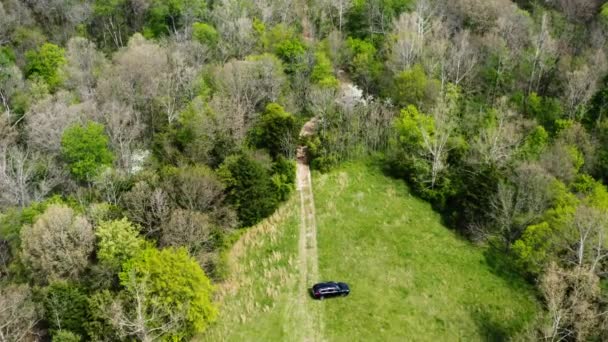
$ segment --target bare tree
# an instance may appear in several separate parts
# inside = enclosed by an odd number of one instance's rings
[[[542,78],[547,70],[557,57],[557,45],[555,41],[551,36],[549,19],[547,13],[543,13],[541,21],[541,25],[537,34],[533,37],[532,42],[534,49],[534,53],[532,59],[532,68],[528,84],[528,93],[538,90]]]
[[[9,42],[9,33],[12,28],[14,24],[15,20],[14,16],[6,10],[3,3],[0,3],[0,46],[1,46]]]
[[[424,45],[424,35],[426,30],[424,18],[415,11],[410,13],[402,13],[394,23],[394,29],[392,33],[393,38],[393,42],[390,48],[390,55],[388,63],[392,71],[396,73],[410,68],[415,64],[422,53]]]
[[[168,318],[162,314],[167,310],[162,310],[159,303],[150,298],[150,292],[146,287],[147,281],[133,272],[130,272],[128,280],[128,284],[130,300],[119,298],[115,299],[106,310],[108,319],[123,338],[134,337],[143,342],[151,342],[159,340],[164,336],[183,324],[186,319],[187,307],[181,307],[181,310],[173,310]]]
[[[244,8],[239,3],[239,1],[231,0],[222,0],[217,2],[214,6],[211,16],[217,30],[221,37],[218,44],[218,48],[221,58],[225,61],[231,58],[243,58],[251,53],[255,45],[254,32],[252,25],[252,21],[247,15]]]
[[[201,166],[177,169],[175,174],[166,183],[164,187],[166,193],[173,198],[173,202],[185,209],[202,212],[209,211],[219,206],[224,198],[224,186],[221,181],[217,178],[211,169]]]
[[[278,24],[283,24],[288,26],[294,24],[298,18],[298,7],[300,4],[293,0],[253,0],[252,2],[254,9],[252,14],[259,17],[266,25],[271,26]]]
[[[67,47],[66,56],[67,62],[64,67],[64,71],[67,77],[66,84],[70,89],[74,89],[79,93],[82,100],[93,100],[95,89],[99,75],[101,75],[107,66],[107,62],[103,54],[97,50],[95,44],[82,37],[76,37],[69,40]]]
[[[491,217],[493,218],[492,229],[489,233],[490,235],[498,238],[504,245],[506,249],[510,248],[510,244],[517,240],[528,226],[532,224],[540,218],[548,207],[550,203],[550,194],[549,190],[552,179],[539,165],[533,164],[521,164],[515,171],[510,183],[501,182],[498,186],[497,192],[491,200],[490,204],[491,208]]]
[[[101,77],[97,91],[98,102],[102,103],[114,101],[130,106],[143,113],[152,113],[157,99],[161,97],[167,86],[167,77],[170,72],[170,67],[168,55],[166,49],[155,43],[149,41],[139,34],[135,34],[129,41],[128,46],[114,55],[112,67]],[[152,116],[146,116],[145,121],[149,129],[153,120]]]
[[[265,55],[258,60],[232,61],[226,64],[216,72],[215,78],[218,83],[218,92],[210,104],[217,114],[222,116],[231,134],[237,141],[241,141],[257,117],[257,111],[262,104],[269,102],[276,102],[284,87],[286,79],[279,61],[271,55]]]
[[[104,124],[109,137],[112,148],[118,157],[116,161],[121,169],[130,172],[131,168],[133,151],[136,149],[144,130],[144,125],[140,113],[130,106],[114,100],[102,104],[101,111],[103,114]]]
[[[93,181],[93,185],[99,192],[104,201],[117,206],[121,202],[122,196],[128,182],[127,178],[127,174],[123,171],[110,168],[106,168],[97,175]]]
[[[606,57],[601,49],[596,52],[589,64],[585,64],[579,68],[565,73],[565,80],[564,103],[568,115],[570,119],[574,119],[584,112],[584,108],[595,92],[597,88],[597,84],[600,76],[606,68]],[[593,69],[588,66],[593,64]]]
[[[449,149],[448,142],[456,126],[455,116],[456,102],[456,95],[447,93],[440,98],[437,104],[432,110],[431,114],[434,120],[434,124],[433,131],[427,131],[425,127],[421,126],[421,131],[423,142],[424,157],[428,160],[431,166],[431,179],[429,180],[430,188],[434,188],[439,176],[447,167],[447,157]]]
[[[87,22],[92,12],[92,2],[86,1],[44,0],[24,0],[34,13],[38,21],[43,25],[49,28],[48,32],[54,35],[55,40],[66,41],[73,36],[78,25]]]
[[[551,146],[546,152],[541,155],[541,163],[547,171],[557,178],[566,183],[572,182],[576,177],[580,167],[577,158],[578,154],[575,146],[565,144],[559,140]]]
[[[134,185],[132,189],[123,196],[123,202],[130,220],[141,225],[143,230],[143,234],[147,236],[153,236],[157,234],[162,224],[168,221],[171,210],[171,204],[167,195],[160,187],[155,189],[146,182],[140,181]]]
[[[448,80],[454,84],[458,85],[466,79],[471,78],[476,65],[478,64],[479,52],[475,46],[471,42],[471,33],[467,30],[463,30],[455,35],[452,43],[448,49],[447,54],[446,69]]]
[[[393,23],[393,29],[392,34],[393,42],[390,48],[390,55],[388,63],[392,71],[396,73],[410,68],[422,58],[424,54],[424,50],[434,44],[433,39],[434,41],[442,30],[443,25],[439,17],[439,12],[437,7],[427,0],[417,1],[416,10],[411,12],[404,12]]]
[[[83,123],[96,116],[97,109],[95,104],[91,102],[87,102],[72,104],[73,99],[69,93],[65,92],[60,92],[53,96],[50,96],[37,103],[25,114],[26,122],[26,130],[28,146],[34,150],[55,155],[59,154],[61,149],[61,140],[64,130],[75,123]]]
[[[33,201],[40,201],[49,193],[62,181],[63,175],[60,168],[57,167],[50,157],[14,146],[6,149],[0,148],[0,204],[7,206],[10,205],[17,205],[23,207],[29,205]]]
[[[492,111],[495,117],[495,124],[482,128],[478,137],[474,139],[471,145],[471,159],[475,163],[498,166],[499,168],[504,166],[510,161],[512,156],[516,153],[519,146],[523,143],[524,137],[524,132],[528,123],[517,115],[514,111],[507,107],[506,99],[502,99],[498,108]]]
[[[316,4],[317,13],[315,13],[315,18],[321,18],[325,20],[329,19],[331,21],[331,25],[335,27],[337,21],[338,32],[341,32],[345,22],[345,17],[348,12],[353,4],[352,0],[321,0],[313,2],[315,6]]]
[[[194,83],[199,75],[200,67],[205,60],[200,57],[193,61],[192,51],[203,49],[198,43],[193,42],[187,45],[185,44],[173,44],[168,54],[168,59],[169,65],[167,74],[164,77],[164,83],[162,87],[160,96],[158,100],[165,112],[167,122],[172,125],[177,118],[179,112],[187,101],[191,100],[195,95],[193,91]]]
[[[596,14],[598,9],[603,2],[596,0],[546,0],[545,2],[552,4],[562,11],[570,19],[580,21],[587,21],[591,19]]]
[[[205,214],[193,211],[180,209],[177,209],[172,212],[170,220],[162,226],[160,242],[161,246],[187,247],[191,254],[196,254],[210,245],[210,240],[213,224],[209,216]]]
[[[11,285],[0,289],[0,342],[10,342],[29,341],[35,339],[35,326],[39,320],[38,309],[35,302],[33,301],[31,291],[27,285]]]
[[[596,334],[601,317],[607,313],[602,311],[597,304],[600,296],[599,278],[591,271],[581,266],[570,270],[562,269],[553,262],[547,269],[540,282],[540,287],[546,302],[550,320],[550,324],[545,330],[543,338],[552,341],[560,341],[569,340],[584,341]]]
[[[78,277],[88,264],[90,255],[94,248],[95,239],[91,225],[85,217],[77,215],[71,208],[61,205],[51,205],[36,221],[32,226],[24,226],[21,232],[22,247],[24,260],[29,263],[34,271],[40,276],[41,282],[59,279],[78,279]]]
[[[9,120],[12,120],[11,100],[17,91],[18,91],[24,87],[23,77],[19,68],[15,65],[11,63],[4,63],[0,59],[0,105]]]
[[[606,247],[608,235],[608,211],[592,208],[585,205],[578,207],[571,224],[570,236],[568,248],[572,255],[573,262],[579,267],[584,267],[588,269],[592,272],[596,272],[602,261],[608,257],[608,245]]]

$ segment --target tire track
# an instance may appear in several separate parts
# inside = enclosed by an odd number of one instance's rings
[[[322,308],[319,302],[313,301],[308,294],[308,287],[319,281],[317,241],[317,234],[315,214],[314,198],[312,189],[311,174],[308,162],[306,146],[299,146],[297,152],[296,183],[300,201],[301,218],[299,240],[299,288],[300,292],[299,296],[300,300],[299,304],[300,312],[299,316],[302,318],[303,341],[323,341],[323,329]],[[313,119],[304,126],[300,135],[305,136],[310,135],[314,129],[315,120]]]

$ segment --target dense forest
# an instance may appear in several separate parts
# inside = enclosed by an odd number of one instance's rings
[[[525,339],[559,341],[608,340],[608,116],[608,61],[607,57],[608,5],[599,0],[5,0],[0,2],[0,341],[52,340],[57,341],[188,340],[214,323],[220,309],[214,300],[213,284],[225,278],[224,253],[244,230],[272,214],[294,189],[296,145],[306,144],[313,168],[325,172],[347,160],[372,157],[392,176],[404,180],[416,195],[430,202],[454,231],[505,256],[504,271],[519,273],[535,286],[544,311],[526,332]],[[314,117],[317,133],[302,140],[297,136],[303,124]]]

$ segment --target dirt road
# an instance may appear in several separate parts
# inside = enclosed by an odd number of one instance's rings
[[[299,194],[301,211],[301,218],[299,240],[299,258],[300,282],[299,287],[301,291],[299,303],[299,309],[302,320],[303,338],[304,341],[322,341],[323,331],[322,307],[320,306],[320,302],[312,300],[309,295],[307,289],[319,280],[317,245],[317,233],[315,215],[315,209],[311,178],[311,174],[308,162],[306,147],[299,146],[297,152],[296,187]],[[314,132],[315,119],[311,119],[302,129],[300,136],[306,136]]]

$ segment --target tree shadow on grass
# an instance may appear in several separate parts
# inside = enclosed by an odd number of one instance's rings
[[[513,331],[513,327],[508,326],[509,322],[498,320],[489,313],[489,312],[482,308],[483,309],[475,310],[470,312],[472,318],[476,325],[480,335],[484,341],[509,341]]]
[[[484,250],[483,254],[486,262],[491,272],[506,281],[509,286],[516,289],[530,289],[531,285],[526,280],[525,275],[523,275],[506,253],[494,247],[490,246]]]

